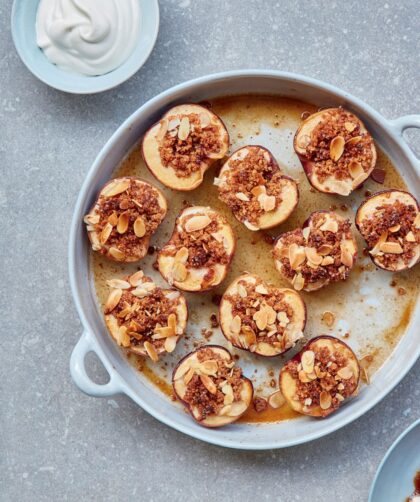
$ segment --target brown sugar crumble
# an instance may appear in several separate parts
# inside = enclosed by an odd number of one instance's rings
[[[193,173],[201,169],[202,165],[212,153],[217,153],[222,147],[219,131],[218,127],[210,122],[206,114],[200,115],[192,113],[187,115],[171,116],[167,117],[167,130],[164,136],[159,149],[162,164],[166,167],[172,167],[178,177],[183,178],[188,177]]]
[[[224,177],[215,179],[218,185],[219,197],[232,211],[239,221],[247,222],[257,226],[259,218],[266,212],[274,210],[278,207],[282,200],[283,187],[286,182],[285,177],[281,172],[277,163],[267,151],[259,147],[249,147],[247,155],[241,159],[230,159],[229,164],[229,169],[225,171]]]
[[[334,110],[330,112],[326,112],[328,116],[315,126],[311,133],[310,140],[306,148],[306,155],[307,159],[315,163],[315,169],[317,176],[321,182],[325,181],[328,177],[334,177],[338,180],[344,180],[353,179],[350,170],[350,164],[357,162],[360,167],[360,173],[367,172],[371,167],[373,156],[372,150],[373,140],[369,134],[361,131],[359,123],[352,114],[342,109]],[[331,155],[331,143],[338,137],[343,138],[344,142],[344,148],[339,158],[333,159]]]

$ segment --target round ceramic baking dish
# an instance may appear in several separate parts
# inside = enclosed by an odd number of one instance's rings
[[[221,73],[199,78],[176,86],[151,99],[134,113],[120,126],[101,151],[89,172],[79,195],[72,222],[69,246],[69,266],[71,289],[84,331],[71,356],[70,367],[73,380],[82,391],[91,396],[110,396],[120,393],[125,394],[160,421],[195,438],[226,447],[254,450],[281,448],[317,439],[342,427],[367,412],[395,387],[414,364],[420,353],[418,325],[420,318],[420,308],[415,309],[410,326],[390,358],[375,375],[370,385],[364,388],[356,400],[325,420],[302,419],[257,425],[243,423],[217,430],[204,428],[195,423],[180,407],[176,406],[147,380],[140,377],[108,335],[96,299],[89,263],[89,247],[82,218],[93,202],[101,186],[109,179],[121,160],[145,132],[169,107],[181,102],[195,102],[220,96],[250,93],[277,95],[312,103],[319,107],[342,106],[352,111],[362,119],[376,141],[397,167],[412,192],[419,198],[420,192],[420,163],[403,139],[402,132],[409,127],[420,128],[420,115],[411,115],[388,121],[369,106],[351,95],[331,85],[296,74],[272,71],[252,70]],[[109,382],[103,385],[96,384],[88,377],[85,367],[85,355],[90,352],[95,352],[109,373]]]

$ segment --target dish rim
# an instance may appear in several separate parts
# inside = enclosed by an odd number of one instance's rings
[[[209,434],[208,430],[202,427],[196,430],[179,423],[172,417],[168,416],[146,403],[117,372],[111,365],[106,355],[95,338],[103,335],[94,332],[82,304],[76,282],[76,242],[83,207],[86,202],[86,196],[103,161],[121,135],[129,131],[140,115],[145,114],[156,104],[167,99],[174,98],[178,93],[196,89],[202,84],[210,84],[225,80],[250,77],[256,77],[283,80],[289,83],[297,83],[307,85],[319,91],[326,91],[334,101],[341,99],[350,102],[353,106],[361,108],[368,115],[384,130],[399,147],[417,175],[420,171],[420,163],[402,137],[402,131],[409,127],[420,127],[420,116],[415,115],[403,117],[392,121],[385,118],[364,102],[348,93],[330,84],[324,83],[318,80],[288,72],[282,72],[271,70],[238,70],[213,74],[193,79],[169,88],[146,102],[124,121],[102,148],[87,175],[80,191],[72,219],[69,243],[69,265],[71,289],[77,310],[85,330],[73,352],[70,363],[72,377],[76,384],[85,393],[96,396],[107,396],[122,392],[130,397],[140,406],[157,419],[183,433],[206,442],[226,447],[249,450],[262,450],[287,447],[314,440],[341,428],[364,414],[379,402],[396,386],[412,367],[420,355],[420,345],[407,356],[408,362],[393,381],[383,389],[378,389],[374,399],[369,400],[347,416],[329,424],[324,430],[306,434],[293,440],[277,441],[256,444],[251,441],[226,441],[216,435]],[[88,379],[83,363],[84,356],[90,351],[95,351],[110,374],[110,381],[104,385],[97,385]],[[413,313],[411,321],[413,323],[415,316],[419,317],[420,312],[418,308]]]

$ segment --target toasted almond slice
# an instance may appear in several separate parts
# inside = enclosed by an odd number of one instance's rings
[[[123,292],[122,289],[121,289],[115,288],[117,289],[112,289],[106,301],[105,306],[105,310],[107,313],[112,311],[118,304],[121,298]]]
[[[109,287],[113,288],[124,289],[129,289],[131,286],[129,282],[119,279],[112,279],[106,281]]]
[[[383,232],[378,240],[375,245],[369,252],[372,256],[376,256],[380,251],[381,246],[385,243],[388,236],[388,232],[384,231],[386,232]]]
[[[187,369],[189,370],[185,373],[183,380],[185,385],[189,385],[188,384],[191,380],[193,377],[195,373],[195,369],[191,367],[191,368]]]
[[[192,232],[204,229],[205,228],[211,223],[211,218],[207,215],[198,215],[190,218],[185,224],[185,228],[186,232]]]
[[[308,376],[306,372],[304,370],[300,370],[298,373],[298,377],[301,382],[303,383],[307,383],[311,382],[311,380]]]
[[[251,192],[254,196],[258,198],[261,194],[265,194],[266,192],[266,187],[263,185],[259,185],[253,188],[252,188]]]
[[[362,166],[361,163],[355,160],[351,160],[348,167],[349,171],[350,174],[353,179],[357,179],[358,177],[363,175],[364,177],[364,171]]]
[[[357,125],[352,122],[347,121],[344,123],[345,129],[349,132],[353,132],[353,130],[357,127],[355,126]]]
[[[216,394],[217,392],[217,388],[215,384],[211,378],[207,375],[201,374],[199,376],[202,383],[207,390],[212,394]]]
[[[330,218],[327,218],[325,222],[319,227],[321,231],[331,231],[329,232],[337,233],[338,229],[338,223],[337,221]]]
[[[100,243],[103,245],[106,243],[110,236],[112,232],[113,227],[111,223],[107,222],[100,234],[99,239]]]
[[[240,297],[245,298],[247,297],[247,291],[244,285],[239,283],[238,286],[238,293]]]
[[[309,237],[310,233],[310,229],[311,230],[309,226],[302,228],[302,234],[305,240],[307,241]]]
[[[149,295],[149,292],[145,289],[141,287],[137,287],[136,289],[131,291],[131,294],[139,298],[143,298]]]
[[[285,327],[288,323],[289,325],[290,320],[287,315],[286,312],[282,311],[281,311],[277,313],[277,319],[282,327]]]
[[[302,290],[305,284],[305,281],[301,273],[296,273],[292,281],[292,284],[295,290],[298,291]]]
[[[250,200],[248,196],[242,192],[239,192],[235,194],[236,198],[241,201],[245,202],[249,202],[249,200]]]
[[[329,256],[325,256],[322,261],[321,265],[323,266],[327,266],[333,264],[334,262],[334,261],[333,257]]]
[[[318,254],[316,248],[310,247],[305,247],[304,249],[307,259],[315,265],[319,265],[321,264],[323,259],[321,255]]]
[[[172,329],[175,332],[177,325],[177,319],[176,314],[172,313],[168,316],[167,322],[168,326],[168,327]]]
[[[362,138],[362,136],[357,136],[350,138],[346,143],[346,145],[351,146],[359,142]]]
[[[116,226],[118,222],[118,216],[116,212],[115,211],[108,217],[108,221],[112,226]]]
[[[267,305],[265,308],[265,310],[267,314],[267,324],[269,325],[273,325],[275,322],[277,317],[277,313],[276,312],[271,306]]]
[[[175,261],[173,265],[172,272],[174,280],[178,282],[183,282],[187,279],[188,273],[188,271],[184,264],[180,262]]]
[[[401,243],[395,242],[385,242],[380,245],[380,250],[384,253],[395,254],[399,254],[403,253],[403,249],[400,244]]]
[[[262,308],[258,311],[254,313],[253,318],[259,330],[262,331],[267,327],[268,318],[266,310]]]
[[[84,222],[89,225],[95,225],[100,222],[100,218],[99,214],[95,213],[89,213],[91,214],[87,214],[84,218]]]
[[[189,252],[188,248],[184,247],[181,247],[177,252],[175,256],[175,261],[181,263],[185,264],[187,262],[189,254]]]
[[[148,355],[152,360],[152,361],[157,362],[159,358],[158,355],[158,354],[154,346],[151,342],[147,341],[144,342],[144,347]]]
[[[288,257],[292,270],[297,270],[304,261],[306,256],[305,251],[303,247],[296,244],[297,243],[293,243],[289,246],[288,253]]]
[[[411,231],[409,231],[406,235],[405,239],[409,242],[416,242],[416,239],[414,233]]]
[[[344,401],[345,398],[340,394],[338,393],[336,393],[335,396],[338,401]]]
[[[340,259],[342,264],[350,268],[353,264],[353,257],[351,253],[349,251],[346,246],[341,245],[341,254]]]
[[[343,137],[341,136],[337,136],[331,141],[330,146],[330,156],[333,161],[337,162],[341,157],[344,151],[345,141]]]
[[[167,326],[157,326],[154,330],[154,332],[153,339],[158,340],[158,339],[162,339],[170,337],[172,337],[175,335],[175,331],[176,330],[171,327]]]
[[[146,226],[144,220],[141,216],[138,216],[135,221],[133,225],[134,232],[137,237],[140,238],[144,237],[146,233]]]
[[[281,407],[285,404],[286,401],[281,391],[276,391],[278,392],[275,392],[269,396],[268,401],[269,406],[275,409],[277,409]]]
[[[119,250],[119,249],[115,247],[111,247],[108,251],[111,256],[118,260],[123,260],[125,257],[124,253]]]
[[[414,225],[416,229],[420,229],[420,211],[419,214],[418,212],[414,221]]]
[[[342,368],[337,371],[337,375],[342,379],[346,380],[350,379],[353,375],[352,369],[347,366]]]
[[[170,353],[174,351],[177,343],[177,336],[174,336],[166,338],[164,345],[165,351],[168,353]]]
[[[130,284],[134,287],[138,286],[142,281],[143,283],[144,273],[141,269],[130,276],[129,279]]]
[[[128,230],[129,220],[129,216],[128,212],[124,212],[122,213],[121,213],[118,219],[117,226],[117,232],[121,234],[123,234]]]
[[[388,229],[390,231],[388,232],[394,233],[398,232],[400,230],[401,226],[402,225],[398,224],[393,226]]]
[[[332,403],[332,399],[330,394],[328,392],[324,391],[323,390],[320,394],[320,405],[321,409],[325,410],[329,409]]]
[[[157,130],[156,138],[158,142],[161,142],[164,138],[168,130],[168,120],[166,119],[162,119],[160,122],[160,127],[158,131]]]
[[[258,284],[255,289],[255,293],[256,292],[263,295],[267,295],[268,293],[268,291],[266,287],[262,284]]]
[[[257,340],[256,335],[252,328],[249,326],[245,325],[242,327],[242,331],[245,342],[248,348],[249,347],[253,345],[257,342]]]
[[[317,251],[318,254],[322,256],[326,256],[327,255],[333,250],[333,246],[332,246],[328,244],[324,244],[320,246],[320,247]]]
[[[188,117],[184,116],[181,120],[180,125],[178,131],[178,138],[183,141],[187,139],[190,133],[190,122]]]
[[[262,208],[265,212],[269,212],[275,209],[276,205],[276,197],[272,195],[270,196],[266,195],[268,196],[265,196],[262,206]]]
[[[109,197],[110,197],[121,194],[122,193],[128,189],[130,185],[130,179],[124,179],[126,180],[115,181],[110,183],[101,191],[100,196]]]
[[[179,127],[181,121],[180,121],[179,117],[172,118],[174,119],[169,120],[168,125],[168,130],[171,131]]]
[[[203,129],[207,127],[211,124],[211,120],[209,115],[206,113],[201,113],[199,114],[200,124],[201,128]]]
[[[310,350],[304,351],[301,357],[301,362],[303,370],[305,373],[309,374],[313,372],[314,370],[315,353]]]
[[[218,368],[218,364],[216,360],[206,360],[201,363],[198,367],[199,371],[202,373],[206,375],[212,376],[216,376],[217,374]]]
[[[239,334],[241,330],[242,321],[239,315],[235,315],[232,320],[230,324],[230,328],[231,332],[235,334]]]
[[[226,181],[222,178],[215,177],[213,183],[214,185],[219,187],[222,186],[225,182]]]

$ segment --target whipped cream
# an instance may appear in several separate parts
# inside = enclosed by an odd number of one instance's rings
[[[140,25],[140,9],[138,0],[40,0],[36,20],[36,30],[37,44],[44,52],[49,61],[69,72],[93,76],[105,74],[117,68],[126,61],[133,51],[137,43]]]

